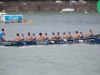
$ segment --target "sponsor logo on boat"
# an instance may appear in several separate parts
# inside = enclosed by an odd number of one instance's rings
[[[9,18],[7,19],[12,20],[18,20],[19,19],[16,15],[16,17],[9,16]]]

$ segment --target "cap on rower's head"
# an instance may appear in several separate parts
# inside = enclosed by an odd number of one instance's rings
[[[63,34],[66,34],[64,31]]]
[[[48,34],[46,33],[45,33],[46,35]]]
[[[52,32],[53,35],[56,33]]]
[[[35,35],[35,33],[32,34]]]
[[[80,33],[82,33],[81,31]]]
[[[91,28],[90,31],[92,31]]]
[[[56,33],[59,34],[59,32]]]

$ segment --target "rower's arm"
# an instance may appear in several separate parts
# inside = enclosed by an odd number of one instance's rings
[[[35,39],[38,41],[39,39],[40,38]]]
[[[51,38],[56,39],[56,35],[53,37]]]
[[[88,37],[90,34],[89,32],[86,36]]]
[[[25,41],[28,41],[29,38],[26,38]]]
[[[37,39],[35,36],[33,39]]]
[[[5,32],[3,32],[4,37],[5,36]]]
[[[32,35],[29,39],[31,41],[33,39]]]
[[[50,38],[48,37],[47,37],[48,39]]]
[[[19,41],[22,39],[19,37],[18,40]]]
[[[45,38],[43,35],[42,40]]]
[[[16,38],[12,41],[15,42],[17,38]]]

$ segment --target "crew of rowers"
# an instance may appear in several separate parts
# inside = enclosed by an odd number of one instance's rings
[[[88,34],[85,36],[84,35],[82,32],[78,33],[78,31],[75,31],[75,35],[76,34],[73,38],[71,32],[67,32],[69,33],[67,35],[64,31],[62,37],[60,35],[58,31],[56,35],[53,31],[52,36],[53,37],[49,38],[46,32],[45,35],[42,35],[42,33],[39,33],[39,37],[38,38],[34,35],[36,34],[34,32],[32,36],[28,31],[28,35],[27,33],[28,36],[25,40],[24,34],[22,34],[21,38],[17,32],[16,37],[16,38],[12,41],[17,42],[21,40],[26,41],[39,41],[37,42],[44,41],[48,41],[61,40],[75,40],[84,39],[91,38],[93,35],[93,33],[91,29]]]

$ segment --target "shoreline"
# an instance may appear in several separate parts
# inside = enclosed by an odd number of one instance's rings
[[[59,3],[53,2],[6,2],[0,3],[0,11],[15,12],[22,11],[26,11],[30,12],[35,11],[63,11],[61,10],[70,6],[76,10],[74,11],[97,11],[97,4],[96,6],[97,2],[95,1],[87,2],[83,3],[79,2],[70,2],[66,1],[66,2]]]

